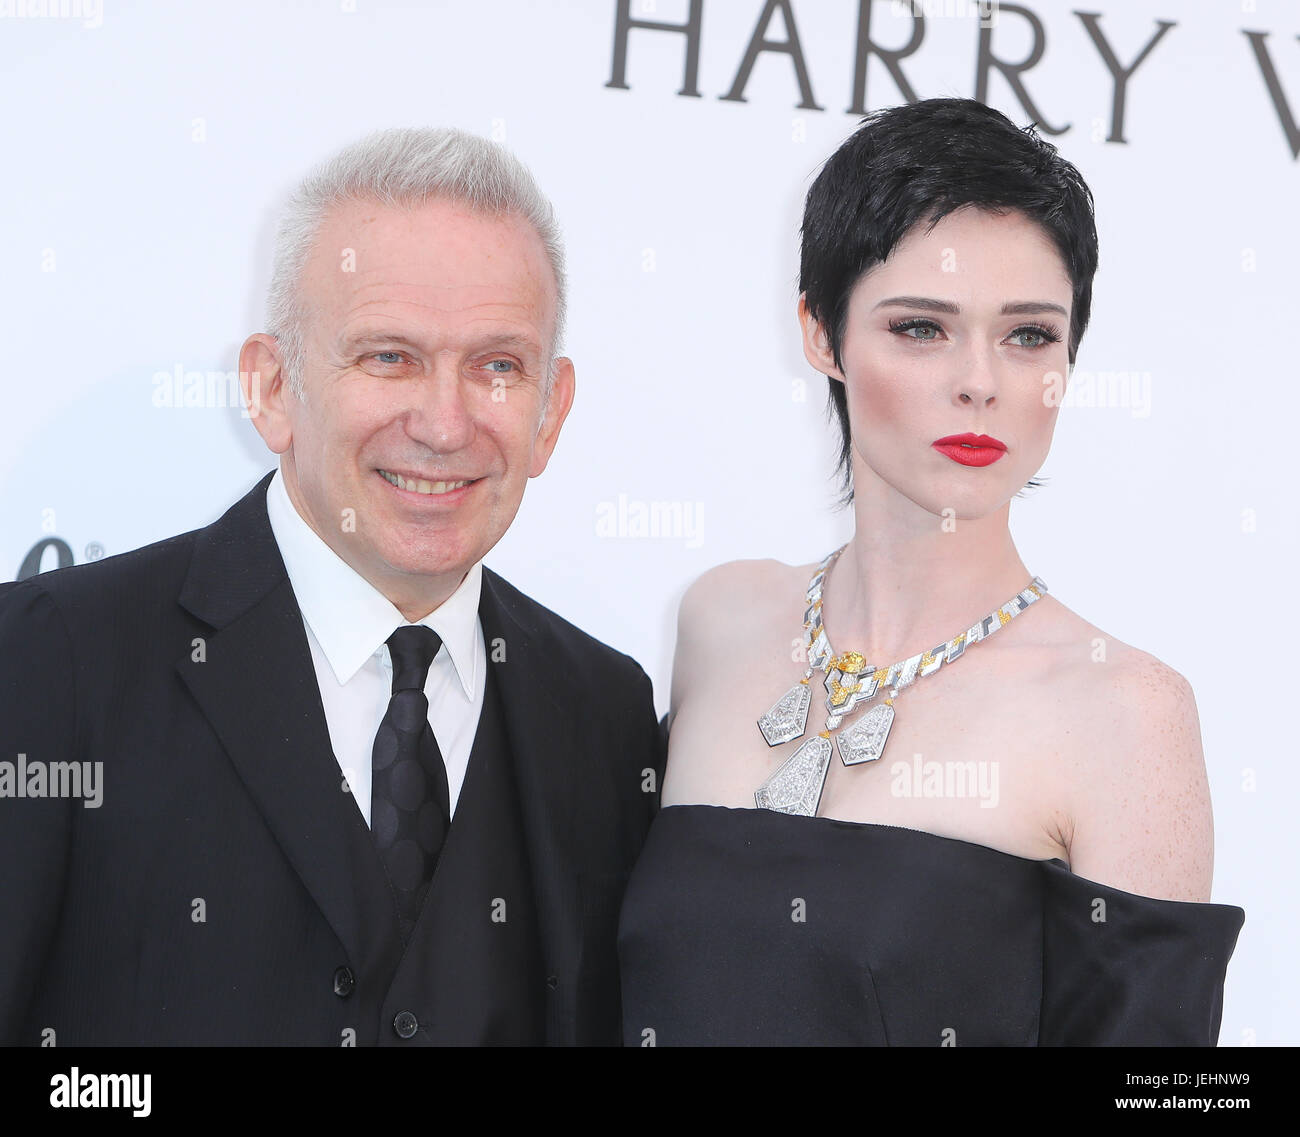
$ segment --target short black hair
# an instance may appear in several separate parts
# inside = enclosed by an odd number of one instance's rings
[[[1017,210],[1040,224],[1059,250],[1074,290],[1067,352],[1071,366],[1089,320],[1098,249],[1092,193],[1075,166],[1060,156],[1055,146],[1037,136],[1034,123],[1021,130],[1002,113],[970,98],[935,98],[872,112],[826,162],[808,192],[802,225],[799,287],[809,313],[825,328],[837,367],[842,368],[841,353],[851,292],[866,271],[885,260],[917,223],[927,223],[927,231],[959,207],[974,206],[998,213]],[[842,433],[838,462],[846,503],[852,499],[851,436],[844,384],[830,381],[830,405]]]

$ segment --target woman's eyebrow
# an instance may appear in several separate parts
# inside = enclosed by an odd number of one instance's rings
[[[950,314],[960,314],[960,306],[952,302],[917,296],[900,296],[881,300],[874,306],[873,310],[888,306],[913,308]],[[1066,309],[1059,304],[1045,301],[1020,301],[1003,304],[1001,314],[1029,315],[1047,313],[1056,313],[1062,316],[1068,316]]]

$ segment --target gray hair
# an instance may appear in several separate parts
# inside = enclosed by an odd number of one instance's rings
[[[453,128],[401,128],[378,131],[350,145],[314,169],[292,193],[282,213],[276,236],[273,273],[265,306],[268,330],[278,340],[288,385],[298,399],[304,396],[305,315],[300,296],[302,275],[325,217],[337,206],[351,201],[375,201],[388,206],[417,205],[432,198],[457,201],[483,213],[517,215],[529,223],[542,241],[556,280],[556,314],[546,378],[547,395],[564,331],[567,303],[563,244],[552,205],[540,191],[527,167],[499,144]]]

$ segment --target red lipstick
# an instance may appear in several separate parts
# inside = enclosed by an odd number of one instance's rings
[[[991,436],[966,433],[958,435],[947,436],[932,443],[933,448],[959,464],[980,467],[987,466],[1001,458],[1006,451],[1006,445]]]

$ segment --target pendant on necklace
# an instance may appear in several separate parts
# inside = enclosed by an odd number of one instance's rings
[[[837,744],[843,765],[850,766],[881,758],[895,715],[892,699],[871,708],[854,724],[838,735]]]
[[[831,647],[822,620],[822,587],[829,568],[845,547],[824,559],[807,587],[804,624],[807,669],[799,683],[791,687],[757,722],[769,748],[803,737],[811,704],[810,679],[817,669],[825,672],[827,728],[803,743],[754,793],[757,807],[790,814],[816,816],[831,758],[836,748],[845,767],[876,761],[883,755],[895,717],[894,698],[917,679],[927,677],[963,655],[967,647],[988,637],[1042,597],[1048,586],[1038,577],[1008,602],[947,642],[887,667],[871,668],[860,653],[850,651],[837,656]],[[834,748],[829,737],[860,704],[875,697],[881,689],[889,689],[889,697],[866,712],[860,720],[837,736]]]
[[[783,695],[758,721],[759,728],[769,746],[774,747],[802,736],[805,731],[811,701],[810,678],[806,677]]]
[[[824,731],[805,742],[769,777],[755,793],[756,804],[760,808],[796,815],[816,816],[832,754],[829,732]]]

